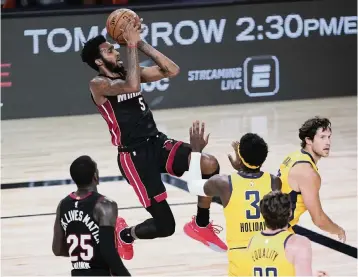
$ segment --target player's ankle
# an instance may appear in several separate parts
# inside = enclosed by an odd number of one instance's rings
[[[209,208],[202,208],[198,206],[196,220],[196,224],[200,227],[206,227],[209,223]]]
[[[135,229],[133,228],[126,228],[122,230],[119,234],[121,240],[126,243],[133,243],[134,239],[134,238],[131,233],[131,229]]]

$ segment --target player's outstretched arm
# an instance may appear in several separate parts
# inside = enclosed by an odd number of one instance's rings
[[[67,252],[67,247],[65,239],[65,234],[60,222],[60,209],[61,201],[58,205],[56,212],[56,216],[54,225],[54,229],[52,246],[52,250],[55,256],[61,256],[68,257],[69,255],[68,250]]]
[[[320,177],[312,168],[310,164],[303,163],[297,165],[291,169],[290,175],[298,184],[305,205],[310,214],[311,217],[314,224],[321,229],[332,234],[335,234],[344,242],[346,238],[344,230],[330,219],[323,210],[321,203],[319,194],[319,190],[321,185],[321,181]]]
[[[130,274],[125,266],[122,261],[116,249],[115,242],[116,241],[115,234],[115,227],[116,221],[118,214],[118,210],[117,203],[105,197],[98,201],[95,207],[94,212],[95,219],[99,222],[99,241],[100,251],[102,256],[111,269],[112,275],[119,276],[130,276]]]
[[[141,68],[141,82],[153,82],[165,78],[173,77],[179,74],[179,66],[166,56],[160,52],[144,41],[143,40],[138,43],[138,49],[152,59],[158,66],[144,67]]]
[[[199,121],[195,121],[189,131],[190,139],[190,144],[192,148],[191,158],[190,163],[189,169],[186,175],[187,183],[188,188],[189,192],[200,196],[219,196],[221,199],[224,206],[227,204],[231,194],[231,187],[228,175],[216,175],[212,176],[209,180],[203,180],[201,170],[201,153],[203,149],[204,149],[208,142],[209,134],[204,139],[205,125],[203,122],[200,127]]]

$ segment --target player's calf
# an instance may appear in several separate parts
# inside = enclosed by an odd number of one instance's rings
[[[220,173],[220,166],[217,159],[212,155],[204,153],[202,153],[201,158],[201,164],[202,178],[205,179],[209,179],[213,176]],[[210,216],[209,214],[209,210],[211,205],[212,199],[213,198],[209,197],[198,196],[198,206],[197,211],[196,222],[199,227],[205,227],[209,225]],[[189,163],[190,165],[190,160]]]

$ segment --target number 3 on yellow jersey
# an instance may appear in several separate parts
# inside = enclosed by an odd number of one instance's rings
[[[253,209],[247,210],[246,211],[246,217],[248,220],[253,219],[259,219],[260,217],[260,210],[259,206],[260,198],[259,191],[246,191],[245,194],[245,200],[250,201],[251,201],[250,204],[252,208]]]

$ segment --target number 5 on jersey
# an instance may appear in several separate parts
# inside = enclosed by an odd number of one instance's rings
[[[143,101],[143,97],[139,97],[138,99],[140,106],[141,110],[144,111],[146,110],[146,107]]]

